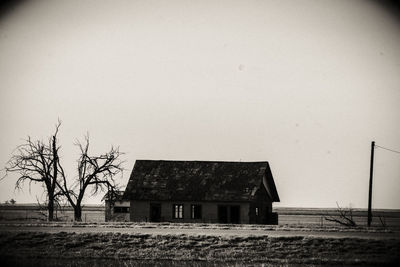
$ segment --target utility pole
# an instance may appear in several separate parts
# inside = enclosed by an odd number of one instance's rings
[[[372,217],[371,202],[372,204],[372,190],[373,172],[374,154],[375,143],[376,142],[372,141],[371,146],[371,151],[370,168],[370,172],[369,189],[368,208],[368,227],[372,226],[371,225]]]

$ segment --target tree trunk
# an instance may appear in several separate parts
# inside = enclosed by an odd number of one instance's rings
[[[57,181],[57,176],[58,172],[57,168],[58,160],[58,155],[56,143],[56,137],[57,131],[56,133],[53,137],[53,141],[52,143],[53,149],[52,147],[53,155],[53,178],[51,181],[51,190],[48,192],[49,196],[49,204],[51,203],[51,207],[49,206],[49,221],[53,221],[54,219],[54,202],[55,198],[54,196],[56,183]],[[51,213],[51,217],[50,215]]]
[[[54,199],[49,198],[48,205],[48,221],[53,221],[54,219]]]
[[[74,220],[80,222],[82,221],[82,209],[80,205],[76,205],[74,208]]]

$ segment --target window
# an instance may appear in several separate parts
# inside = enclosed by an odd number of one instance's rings
[[[191,205],[191,219],[201,219],[202,217],[202,206],[200,205]]]
[[[183,208],[184,208],[183,204],[173,204],[173,218],[176,219],[183,219]]]
[[[129,207],[114,207],[114,213],[129,213]]]
[[[255,209],[255,213],[257,217],[259,214],[259,210],[257,206]]]

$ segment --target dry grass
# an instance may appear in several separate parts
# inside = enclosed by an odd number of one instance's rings
[[[205,229],[209,230],[218,229],[222,230],[226,229],[251,230],[278,231],[293,231],[316,232],[372,232],[384,232],[388,233],[396,231],[400,231],[400,228],[392,227],[393,228],[373,227],[360,226],[354,227],[347,227],[339,225],[331,225],[319,226],[314,224],[306,225],[308,224],[274,225],[240,224],[223,224],[201,223],[176,223],[164,222],[160,223],[138,222],[100,222],[96,223],[76,222],[25,222],[21,223],[15,222],[0,222],[0,226],[7,227],[67,227],[110,228],[127,228],[138,229],[142,228],[171,229]]]
[[[377,264],[393,263],[399,260],[400,250],[400,240],[391,239],[385,240],[376,240],[349,238],[316,238],[295,236],[286,237],[249,236],[243,237],[233,236],[229,237],[207,236],[130,234],[112,233],[83,233],[79,234],[62,232],[56,233],[12,232],[1,232],[0,237],[0,258],[44,258],[63,259],[73,258],[94,259],[126,259],[149,260],[174,260],[195,261],[244,263],[301,264]]]

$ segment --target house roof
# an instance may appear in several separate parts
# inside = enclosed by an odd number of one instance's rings
[[[145,200],[156,201],[166,200],[181,201],[248,201],[254,199],[256,191],[262,186],[264,186],[271,200],[279,202],[279,198],[268,162],[232,162],[210,161],[176,161],[154,160],[137,160],[132,171],[123,199]]]
[[[102,198],[101,201],[109,201],[110,197],[114,197],[114,200],[121,201],[119,200],[123,200],[124,191],[119,190],[115,190],[114,192],[113,190],[113,196],[110,195],[111,191],[110,191],[106,193],[105,194]]]

